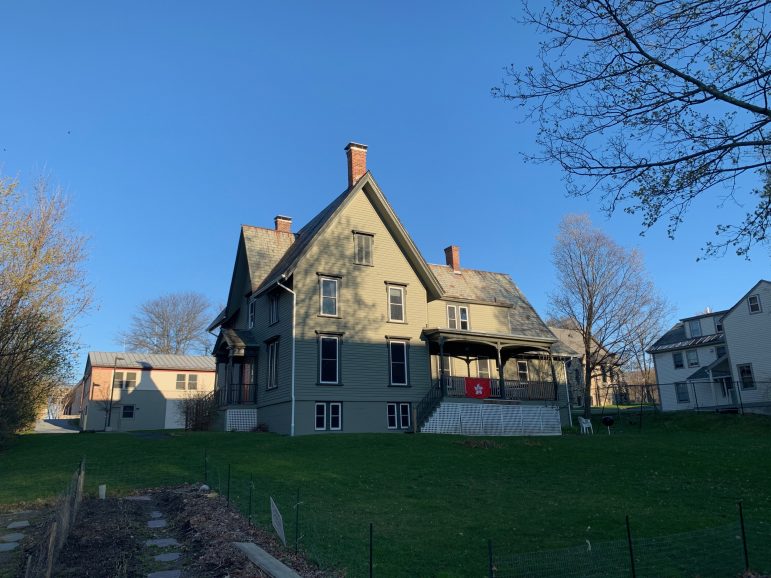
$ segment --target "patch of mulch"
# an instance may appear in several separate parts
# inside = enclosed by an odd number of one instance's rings
[[[99,578],[103,577],[130,578],[146,577],[147,573],[142,558],[143,541],[147,538],[146,518],[146,509],[142,503],[117,499],[86,499],[81,504],[76,525],[71,529],[68,539],[58,557],[54,572],[55,576],[65,578]]]
[[[199,578],[212,578],[226,576],[230,578],[261,578],[265,575],[243,555],[231,542],[253,542],[305,578],[319,578],[340,576],[338,574],[320,570],[317,566],[285,548],[273,534],[250,524],[248,520],[228,504],[224,498],[213,493],[199,491],[198,487],[183,486],[175,488],[153,490],[149,492],[155,499],[161,511],[165,512],[170,523],[186,544],[192,566],[186,566],[186,575],[193,575]]]

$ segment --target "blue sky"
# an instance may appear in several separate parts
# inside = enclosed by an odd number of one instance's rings
[[[558,167],[523,163],[520,153],[534,150],[534,127],[513,107],[490,97],[490,88],[500,83],[504,65],[534,63],[536,32],[518,24],[519,2],[441,3],[383,2],[45,2],[31,0],[0,5],[3,89],[0,93],[0,171],[28,182],[44,171],[69,192],[72,225],[90,238],[88,271],[98,305],[77,328],[83,350],[121,350],[117,336],[141,302],[168,292],[196,290],[221,305],[226,298],[241,223],[271,227],[276,214],[290,215],[297,230],[346,186],[344,145],[351,140],[369,145],[368,166],[428,262],[442,263],[444,246],[459,244],[464,267],[508,272],[543,316],[555,280],[550,254],[559,220],[568,212],[585,212],[620,244],[641,249],[655,283],[681,316],[732,305],[761,277],[769,278],[769,251],[756,251],[751,262],[732,255],[717,260],[695,261],[718,220],[743,211],[729,204],[718,208],[719,194],[696,202],[675,241],[667,239],[663,225],[640,237],[640,218],[619,213],[609,220],[598,209],[598,199],[566,199]]]

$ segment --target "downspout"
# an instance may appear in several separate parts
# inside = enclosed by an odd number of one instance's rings
[[[291,412],[290,437],[295,436],[295,408],[296,404],[295,395],[295,343],[296,307],[296,293],[281,283],[281,281],[277,281],[276,284],[280,287],[289,292],[292,296],[292,350],[291,373]],[[286,279],[285,274],[281,276],[282,281]]]

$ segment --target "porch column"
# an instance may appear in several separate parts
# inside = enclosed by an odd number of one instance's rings
[[[444,343],[445,341],[443,337],[440,337],[439,341],[440,359],[440,370],[439,374],[440,384],[440,389],[443,397],[447,395],[444,367]]]
[[[556,374],[556,370],[554,364],[553,357],[551,351],[549,351],[549,360],[552,377],[553,380],[555,401],[559,402],[558,401],[558,382]]]
[[[501,350],[500,344],[496,344],[496,360],[498,368],[499,377],[500,399],[506,399],[505,385],[503,365],[502,361]]]
[[[228,361],[226,371],[226,392],[225,399],[226,405],[230,405],[232,401],[231,398],[231,383],[232,379],[233,363],[233,357],[232,350],[228,350]]]

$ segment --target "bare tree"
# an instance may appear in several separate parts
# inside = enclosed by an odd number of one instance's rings
[[[59,190],[51,190],[45,178],[38,180],[31,194],[21,192],[16,181],[0,178],[0,437],[30,427],[54,390],[71,377],[72,362],[75,345],[71,332],[71,324],[90,304],[91,291],[84,279],[85,239],[66,225],[67,203]]]
[[[768,102],[771,4],[761,0],[660,0],[554,0],[539,12],[524,4],[525,22],[537,26],[541,35],[538,66],[509,66],[503,85],[492,90],[495,96],[520,103],[539,123],[538,141],[543,153],[531,158],[556,162],[565,170],[569,193],[576,195],[600,194],[609,213],[621,206],[626,212],[641,213],[645,230],[664,218],[671,238],[695,198],[712,190],[717,206],[730,199],[749,209],[742,222],[716,223],[717,241],[706,243],[705,255],[723,254],[729,246],[744,256],[756,243],[767,243],[767,232],[771,222],[771,197],[768,154],[771,113]]]
[[[211,303],[203,294],[192,292],[168,294],[148,301],[140,305],[138,313],[132,316],[131,325],[128,331],[120,333],[119,337],[130,349],[148,353],[170,354],[207,353],[211,346],[211,336],[206,332],[211,316]]]
[[[660,314],[662,301],[646,273],[641,256],[635,250],[627,251],[599,230],[595,229],[587,215],[567,215],[561,223],[553,254],[553,262],[556,269],[558,282],[556,291],[549,296],[552,317],[560,319],[580,333],[583,343],[585,400],[591,396],[591,378],[598,367],[623,364],[630,354],[637,326],[650,324]],[[590,406],[587,402],[584,406],[585,417],[590,415]]]

